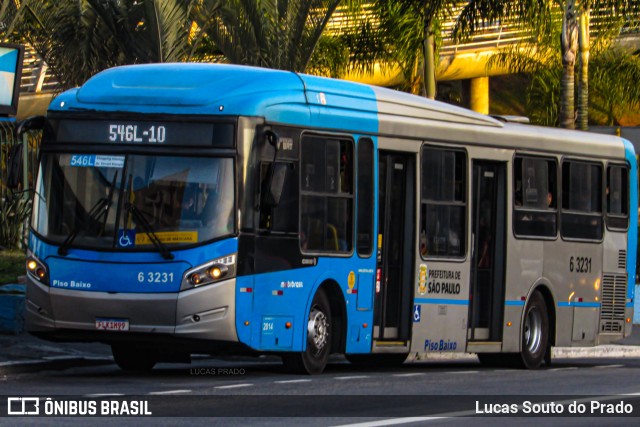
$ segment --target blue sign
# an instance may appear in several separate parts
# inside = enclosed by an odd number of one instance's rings
[[[122,248],[131,247],[135,246],[135,237],[136,233],[135,230],[129,230],[122,229],[118,231],[118,237],[117,246]]]
[[[421,305],[414,305],[413,314],[413,321],[416,322],[420,322],[421,320]]]

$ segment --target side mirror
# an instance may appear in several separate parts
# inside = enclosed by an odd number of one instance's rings
[[[269,169],[269,176],[262,202],[264,206],[275,207],[279,205],[282,195],[289,165],[288,163],[276,162],[277,163],[272,163]]]
[[[40,130],[44,128],[45,120],[45,116],[33,116],[24,120],[19,123],[16,130],[17,138],[19,140],[21,139],[24,133],[30,130]]]
[[[45,116],[33,116],[20,122],[16,129],[17,141],[23,141],[14,145],[10,150],[8,154],[7,169],[7,180],[6,184],[9,189],[18,189],[23,179],[26,183],[26,178],[24,174],[24,170],[26,161],[26,143],[23,139],[26,132],[30,130],[36,130],[43,129],[45,122]]]

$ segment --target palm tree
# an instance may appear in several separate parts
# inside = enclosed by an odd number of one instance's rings
[[[531,24],[535,27],[548,28],[554,17],[560,12],[562,17],[561,46],[563,71],[562,78],[559,122],[562,127],[575,128],[575,68],[578,55],[578,45],[582,43],[580,50],[580,91],[579,98],[580,126],[585,128],[588,118],[588,72],[589,50],[589,26],[591,13],[595,13],[605,17],[604,21],[612,23],[619,22],[621,17],[632,14],[637,6],[637,0],[556,0],[552,1],[540,0],[472,0],[465,8],[454,31],[458,37],[472,33],[477,22],[496,23],[505,18],[517,19],[526,24]]]
[[[113,66],[137,63],[181,61],[194,59],[197,48],[205,34],[201,29],[206,28],[221,2],[212,0],[62,0],[57,2],[49,1],[33,2],[28,6],[29,18],[23,27],[24,33],[36,51],[45,61],[64,89],[80,85],[95,73]]]
[[[458,5],[465,2],[458,0],[399,0],[393,1],[375,0],[365,4],[360,24],[355,30],[344,35],[345,44],[349,45],[351,57],[351,68],[362,73],[372,73],[377,66],[386,71],[395,66],[399,66],[408,82],[409,90],[413,93],[422,95],[432,99],[436,97],[436,86],[435,71],[437,63],[437,53],[441,34],[439,24],[453,15]]]
[[[634,18],[637,26],[637,20],[640,15],[640,2],[636,0],[597,0],[581,0],[578,21],[579,73],[577,113],[577,128],[583,130],[588,129],[589,115],[589,62],[591,46],[590,33],[595,32],[601,45],[609,46],[611,40],[618,36],[627,19]],[[598,28],[592,30],[592,15],[598,18]]]
[[[611,49],[594,56],[590,70],[590,80],[593,89],[590,93],[590,116],[600,116],[606,125],[612,126],[620,124],[619,120],[627,111],[637,111],[640,106],[640,86],[636,83],[640,81],[640,57],[626,52],[620,49]]]
[[[306,69],[331,16],[342,0],[228,0],[215,16],[214,23],[207,32],[211,40],[229,62],[302,72]]]
[[[26,8],[32,0],[25,0],[21,2],[14,0],[3,0],[0,4],[0,41],[4,42],[9,41],[19,42],[19,35],[15,34],[16,27],[21,20]]]
[[[561,48],[557,41],[560,37],[562,30],[561,20],[557,19],[554,25],[532,32],[531,42],[524,45],[512,47],[492,56],[489,62],[489,66],[497,65],[514,73],[526,73],[529,77],[525,109],[526,113],[534,123],[550,126],[556,126],[560,117],[559,102],[564,71]],[[599,119],[612,123],[626,110],[637,108],[640,97],[640,87],[635,83],[640,76],[640,61],[638,57],[611,47],[612,38],[599,37],[591,50],[593,67],[589,71],[588,79],[594,87],[588,93],[587,105],[591,105],[590,112],[596,114]]]

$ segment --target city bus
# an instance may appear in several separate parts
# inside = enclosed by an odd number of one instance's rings
[[[484,365],[516,364],[531,369],[550,363],[552,346],[592,346],[619,340],[631,334],[637,237],[637,168],[633,145],[618,137],[518,124],[393,90],[291,72],[222,64],[150,64],[113,68],[97,74],[80,87],[62,93],[51,102],[46,115],[28,244],[26,320],[29,333],[54,341],[94,341],[111,345],[115,362],[124,370],[151,370],[158,362],[189,362],[192,354],[280,355],[287,371],[310,374],[322,373],[331,354],[343,354],[352,364],[387,365],[449,353],[476,353]]]

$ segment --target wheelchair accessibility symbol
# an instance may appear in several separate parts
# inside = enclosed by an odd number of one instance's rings
[[[419,305],[414,305],[413,316],[413,321],[416,322],[420,322],[421,320],[421,306]]]
[[[126,248],[127,247],[134,246],[135,242],[135,230],[120,230],[118,234],[118,247]]]

